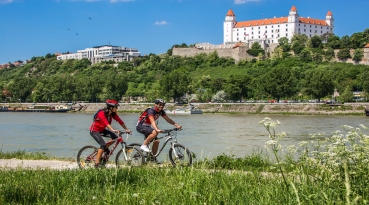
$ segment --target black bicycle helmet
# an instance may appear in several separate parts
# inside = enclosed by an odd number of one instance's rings
[[[119,105],[119,103],[115,100],[106,100],[106,103],[107,107],[118,107]]]
[[[155,104],[161,103],[165,105],[167,103],[162,99],[156,99],[155,102]]]

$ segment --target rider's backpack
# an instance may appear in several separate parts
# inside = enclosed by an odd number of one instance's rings
[[[98,113],[103,110],[101,109],[100,109],[94,114],[93,118],[94,122],[95,120],[99,120],[97,118]]]

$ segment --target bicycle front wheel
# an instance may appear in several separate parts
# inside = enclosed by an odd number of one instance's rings
[[[141,166],[143,165],[145,161],[143,153],[136,147],[129,147],[131,146],[127,147],[126,148],[124,153],[123,150],[121,150],[117,153],[116,160],[116,164],[117,168],[132,167],[136,167]]]
[[[174,146],[170,148],[169,153],[169,158],[173,166],[188,166],[192,165],[192,155],[188,148],[183,145],[179,144],[174,144]]]
[[[96,159],[96,155],[99,149],[93,146],[89,145],[80,149],[80,150],[77,155],[77,162],[79,167],[83,169],[88,168],[93,168],[95,164]]]

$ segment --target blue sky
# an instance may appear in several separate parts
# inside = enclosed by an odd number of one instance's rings
[[[291,7],[295,5],[300,16],[313,18],[324,19],[328,10],[332,11],[335,22],[335,34],[339,36],[350,35],[356,32],[361,32],[369,27],[368,15],[369,1],[365,0],[0,0],[0,64],[29,59],[34,56],[44,56],[48,53],[63,52],[74,52],[90,47],[108,44],[118,46],[137,48],[143,55],[152,53],[157,54],[164,53],[175,44],[190,44],[208,42],[212,44],[223,44],[223,23],[226,13],[230,8],[234,11],[237,21],[241,21],[287,16]]]

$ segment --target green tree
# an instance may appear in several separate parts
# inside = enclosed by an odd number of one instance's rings
[[[166,99],[170,99],[173,98],[175,102],[177,100],[185,94],[188,90],[188,86],[191,80],[191,79],[188,74],[189,73],[180,70],[177,70],[173,71],[169,74],[163,77],[160,81],[161,90],[163,94]]]
[[[264,75],[261,78],[261,85],[266,93],[270,96],[278,100],[282,98],[290,98],[296,94],[297,90],[297,83],[298,81],[292,69],[285,67],[275,67],[270,70]]]
[[[341,48],[337,54],[337,57],[342,60],[347,60],[345,59],[351,58],[350,51],[348,48],[343,48],[342,50]]]
[[[283,37],[279,39],[278,42],[279,43],[279,47],[283,49],[283,52],[287,52],[290,51],[291,47],[290,43],[289,45],[289,39],[287,37]]]
[[[263,50],[262,48],[258,42],[254,42],[251,47],[251,48],[246,51],[249,54],[253,56],[257,56],[261,53],[262,55],[266,55],[265,54],[264,48]]]
[[[327,61],[329,61],[336,56],[335,55],[333,48],[332,50],[332,48],[328,48],[325,52],[324,56]]]
[[[250,93],[250,89],[249,85],[251,81],[251,78],[247,75],[230,75],[228,79],[227,80],[225,87],[225,91],[229,99],[234,100],[242,100],[248,97]]]
[[[364,56],[364,53],[362,49],[361,48],[357,48],[357,50],[356,48],[353,54],[353,60],[356,61],[361,61]]]
[[[333,76],[331,72],[326,70],[320,69],[310,69],[305,72],[304,82],[303,80],[304,93],[309,96],[320,99],[328,95],[332,95],[334,90]]]
[[[311,37],[311,40],[310,38],[311,42],[312,48],[322,48],[323,44],[322,46],[322,38],[320,36],[314,35],[315,36]]]

